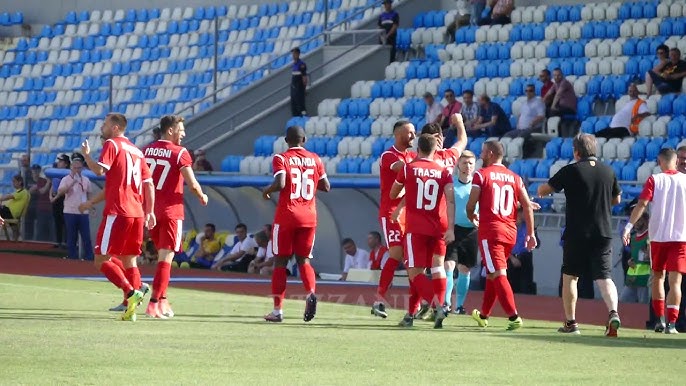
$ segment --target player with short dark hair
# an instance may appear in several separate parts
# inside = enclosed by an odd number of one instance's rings
[[[175,316],[167,300],[166,291],[170,281],[171,265],[175,253],[179,252],[182,244],[182,228],[184,216],[184,206],[183,202],[184,180],[203,206],[207,204],[208,198],[197,181],[192,168],[192,158],[188,151],[180,144],[185,136],[184,118],[177,115],[168,115],[161,118],[158,130],[159,139],[145,147],[143,151],[146,162],[150,169],[155,189],[158,192],[154,210],[157,223],[150,233],[151,238],[158,251],[158,262],[153,282],[151,298],[146,311],[147,316],[155,318],[167,318]]]
[[[272,278],[272,294],[274,301],[274,310],[263,318],[269,322],[281,322],[283,318],[282,306],[287,280],[287,263],[295,255],[303,284],[307,293],[304,321],[309,322],[315,317],[317,304],[315,292],[315,273],[309,261],[312,257],[317,222],[316,201],[316,190],[329,191],[330,185],[323,164],[317,155],[304,149],[306,138],[304,128],[297,126],[291,126],[287,130],[285,139],[289,148],[283,153],[274,155],[273,160],[274,181],[271,185],[263,189],[263,199],[270,200],[272,193],[280,192],[272,232],[272,246],[275,262]]]
[[[490,314],[497,298],[509,319],[507,330],[519,329],[523,323],[517,311],[512,289],[507,279],[507,260],[516,242],[517,230],[516,224],[518,207],[520,203],[524,211],[524,217],[527,228],[526,247],[530,251],[537,246],[534,227],[533,209],[521,177],[503,166],[504,147],[500,142],[491,140],[483,143],[481,157],[484,167],[475,173],[472,182],[472,188],[466,208],[468,218],[479,223],[478,232],[478,242],[483,264],[486,269],[487,278],[481,310],[473,310],[472,317],[480,327],[487,327]],[[475,212],[478,203],[479,215]]]
[[[434,254],[445,255],[446,244],[454,240],[453,228],[454,220],[454,203],[452,191],[453,183],[451,174],[447,169],[436,162],[434,156],[438,141],[432,134],[422,134],[418,141],[418,158],[405,166],[399,171],[390,193],[392,199],[397,198],[404,189],[405,193],[406,211],[406,234],[403,242],[410,285],[410,300],[407,314],[399,324],[404,327],[412,327],[417,301],[421,298],[436,308],[434,328],[442,328],[443,321],[448,314],[446,309],[442,306],[445,298],[446,282],[445,270],[442,261],[438,262],[434,259]],[[431,267],[432,277],[431,282],[424,274],[424,270]],[[440,204],[443,200],[447,203],[445,208]]]
[[[111,113],[106,116],[101,129],[102,135],[105,139],[99,160],[94,162],[90,154],[91,150],[87,140],[82,143],[82,152],[91,171],[97,175],[105,175],[105,204],[103,212],[103,220],[98,231],[95,248],[95,264],[110,282],[127,293],[127,308],[121,320],[136,321],[136,309],[145,294],[136,289],[141,287],[141,281],[136,259],[141,253],[144,226],[151,230],[156,224],[156,219],[153,211],[155,196],[150,170],[145,161],[143,153],[124,136],[127,123],[126,117],[121,114]],[[109,259],[113,255],[122,260],[125,270],[123,271]]]
[[[682,274],[686,272],[686,209],[683,204],[686,199],[686,174],[680,173],[677,169],[677,152],[670,148],[663,148],[658,155],[658,164],[663,172],[650,176],[646,182],[623,233],[623,242],[628,246],[630,239],[630,232],[650,203],[652,203],[648,229],[650,242],[650,256],[653,274],[652,283],[652,307],[655,314],[659,319],[655,326],[655,331],[672,334],[677,333],[676,326],[681,300],[681,286]],[[664,290],[665,270],[669,273],[669,285],[670,289],[667,295],[667,322],[665,326],[665,295]]]

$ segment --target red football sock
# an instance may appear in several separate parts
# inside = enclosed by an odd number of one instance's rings
[[[111,257],[110,260],[113,263],[123,271],[121,272],[124,272],[126,268],[124,267],[123,263],[119,258],[115,257]]]
[[[507,316],[510,317],[517,315],[517,311],[514,298],[513,292],[510,284],[505,275],[500,275],[494,279],[495,289],[500,303]]]
[[[420,298],[412,279],[409,282],[409,291],[410,295],[408,305],[408,314],[412,315],[416,314],[418,311],[420,303]]]
[[[446,276],[441,278],[432,278],[432,283],[435,307],[442,307],[445,298],[446,288]]]
[[[651,303],[654,313],[657,318],[664,318],[665,314],[665,300],[663,299],[653,299]]]
[[[391,285],[397,268],[399,263],[396,259],[388,258],[385,264],[382,269],[380,276],[377,293],[379,299],[385,299],[386,294]]]
[[[157,300],[162,297],[162,295],[166,293],[166,289],[169,283],[171,269],[171,265],[164,261],[162,261],[157,264],[155,275],[153,281],[152,289],[151,300]]]
[[[279,310],[282,308],[282,302],[285,295],[286,286],[287,282],[287,271],[285,267],[275,267],[273,271],[272,277],[271,288],[274,304],[274,309]]]
[[[430,304],[432,304],[434,295],[433,287],[431,282],[423,273],[418,275],[414,278],[414,282],[416,287],[416,290],[419,296]]]
[[[138,268],[139,267],[137,267],[126,268],[125,273],[126,277],[131,285],[134,289],[139,290],[141,286],[141,281],[140,272]]]
[[[299,265],[299,271],[303,285],[305,289],[308,294],[315,292],[316,280],[316,276],[313,267],[308,263]]]
[[[678,317],[679,311],[679,305],[667,305],[667,322],[671,324],[677,323],[676,322]]]
[[[497,294],[494,282],[494,280],[488,279],[486,281],[482,304],[481,314],[484,318],[490,316],[492,309],[495,304]]]
[[[124,291],[125,295],[134,289],[133,288],[127,279],[124,274],[117,266],[117,265],[109,261],[106,261],[100,265],[100,270],[107,279],[113,284]]]

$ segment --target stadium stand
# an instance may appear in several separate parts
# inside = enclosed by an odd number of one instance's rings
[[[471,89],[478,95],[486,93],[504,109],[514,123],[524,96],[524,87],[531,82],[539,92],[542,85],[536,76],[541,70],[560,67],[573,84],[580,101],[576,117],[583,132],[593,133],[608,126],[612,113],[628,101],[626,91],[630,82],[644,80],[645,73],[655,65],[655,49],[661,43],[686,51],[686,8],[679,1],[641,2],[517,7],[512,14],[512,24],[500,26],[464,27],[457,30],[454,43],[446,44],[446,27],[454,18],[457,11],[437,10],[414,16],[412,28],[398,30],[397,49],[409,59],[386,66],[384,80],[361,80],[351,85],[350,98],[322,100],[319,104],[316,116],[292,119],[285,126],[296,124],[304,126],[309,136],[307,147],[322,156],[328,173],[332,175],[378,174],[378,156],[392,144],[391,133],[392,124],[402,118],[410,120],[418,128],[422,127],[425,107],[422,96],[427,91],[435,95],[452,88],[459,96],[463,90]],[[651,115],[640,124],[639,137],[599,142],[599,155],[613,166],[624,186],[626,198],[631,199],[637,194],[637,188],[656,167],[654,161],[660,147],[685,145],[686,94],[653,95],[647,100]],[[544,159],[522,159],[522,140],[503,138],[511,168],[529,180],[544,179],[573,159],[571,139],[556,138],[560,118],[549,118],[546,131],[553,139],[545,145]],[[265,174],[270,172],[272,154],[285,150],[283,137],[263,136],[256,139],[252,156],[228,155],[221,164],[222,171],[246,174]],[[478,154],[485,138],[471,139],[468,148]]]
[[[14,47],[0,52],[0,168],[16,168],[19,154],[26,152],[30,119],[32,163],[50,166],[58,153],[75,151],[85,136],[99,148],[99,120],[109,111],[125,113],[130,119],[129,129],[134,135],[155,125],[161,115],[180,112],[214,92],[213,75],[215,28],[218,43],[217,80],[220,100],[260,79],[269,73],[290,63],[290,49],[298,45],[305,54],[323,45],[324,0],[283,2],[255,5],[103,10],[68,12],[61,22],[43,26],[36,36],[16,39]],[[328,0],[330,25],[355,15],[351,28],[374,15],[373,0]],[[24,23],[22,13],[0,13],[0,27]],[[1,185],[8,186],[13,172],[3,172]],[[150,135],[137,136],[136,143],[140,146],[150,140]],[[195,112],[200,112],[212,104],[208,98]]]

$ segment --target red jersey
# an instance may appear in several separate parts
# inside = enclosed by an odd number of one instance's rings
[[[507,244],[515,244],[517,233],[516,221],[519,204],[519,191],[523,184],[521,177],[501,164],[494,164],[475,172],[471,186],[480,188],[479,201],[479,222],[478,235],[480,239],[497,241]]]
[[[283,153],[274,155],[273,160],[273,168],[274,176],[284,173],[286,177],[285,185],[280,193],[274,222],[280,224],[288,224],[294,227],[315,227],[317,223],[316,202],[315,196],[318,181],[326,177],[325,170],[319,156],[301,147],[293,147]]]
[[[442,166],[446,168],[452,174],[454,170],[455,165],[457,165],[460,156],[460,152],[452,147],[447,149],[437,149],[435,153],[434,160]]]
[[[159,140],[150,144],[143,149],[146,162],[150,169],[154,185],[156,190],[155,210],[155,216],[159,219],[184,220],[184,215],[183,195],[184,193],[184,181],[181,172],[182,167],[192,167],[192,160],[188,151],[183,147],[166,140]]]
[[[392,165],[399,161],[407,164],[416,158],[416,153],[412,151],[401,152],[394,145],[380,156],[380,194],[379,217],[383,218],[390,216],[400,203],[402,196],[396,199],[390,199],[390,190],[397,176],[397,172],[395,172],[391,169]]]
[[[144,218],[142,186],[144,182],[152,181],[150,171],[144,159],[143,153],[124,136],[107,139],[104,143],[98,163],[106,170],[105,177],[105,202],[103,216],[116,215],[124,217],[139,218]]]
[[[396,183],[403,185],[405,189],[406,233],[412,233],[426,235],[434,237],[442,237],[447,228],[447,216],[445,209],[441,210],[440,200],[444,195],[445,187],[453,182],[451,173],[435,161],[426,159],[418,159],[408,164],[397,174]]]
[[[382,245],[376,250],[372,249],[369,254],[369,257],[371,264],[370,270],[382,270],[382,263],[384,256],[388,251],[388,248]]]

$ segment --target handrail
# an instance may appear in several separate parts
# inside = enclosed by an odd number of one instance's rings
[[[177,114],[181,115],[189,109],[193,115],[197,106],[204,103],[210,99],[213,100],[212,104],[217,104],[217,98],[218,94],[231,87],[247,79],[257,73],[263,71],[269,72],[272,68],[271,66],[281,57],[288,54],[281,54],[266,64],[246,73],[241,77],[226,85],[220,88],[215,89],[213,93],[195,101],[190,105],[178,111]],[[331,32],[336,28],[347,24],[354,20],[354,18],[364,13],[369,9],[380,7],[383,2],[378,0],[371,4],[356,12],[339,22],[330,26],[326,26],[323,32],[301,42],[301,46],[323,38],[326,45],[327,43],[328,32]],[[151,131],[157,126],[157,125],[141,130],[130,138],[134,139]],[[214,19],[215,28],[215,34],[214,45],[218,44],[216,30],[218,22],[218,17]],[[278,70],[282,68],[276,68],[272,70]],[[216,78],[216,67],[215,69],[215,80]]]

